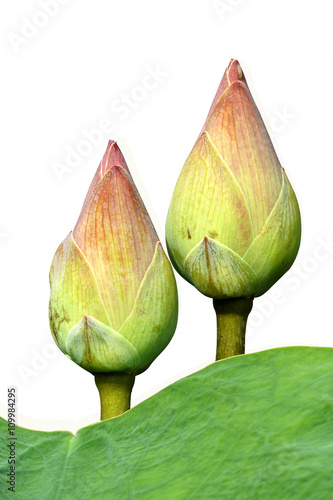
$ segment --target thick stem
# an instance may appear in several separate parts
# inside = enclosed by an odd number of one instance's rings
[[[118,416],[130,409],[131,392],[133,387],[135,378],[134,374],[130,374],[118,372],[112,372],[108,373],[95,373],[95,382],[99,392],[101,405],[101,421]]]
[[[213,299],[213,303],[217,318],[217,340],[216,361],[237,355],[244,354],[245,350],[245,334],[247,318],[252,308],[253,302],[253,298],[234,298],[236,299],[220,300]]]

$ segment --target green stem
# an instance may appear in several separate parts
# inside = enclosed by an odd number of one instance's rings
[[[108,373],[95,373],[95,382],[99,392],[101,405],[101,421],[118,416],[130,409],[131,392],[134,384],[135,376],[134,374],[130,374],[118,372],[112,372]]]
[[[213,299],[213,303],[217,318],[217,340],[216,361],[237,355],[244,354],[245,350],[245,334],[247,318],[252,308],[253,302],[253,298],[234,298],[236,299],[220,300]]]

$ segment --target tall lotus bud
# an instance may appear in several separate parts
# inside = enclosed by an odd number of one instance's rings
[[[300,244],[301,226],[299,208],[294,192],[284,171],[280,164],[263,121],[252,97],[242,70],[237,60],[231,60],[221,82],[202,130],[181,172],[174,191],[167,218],[166,229],[167,246],[172,263],[180,274],[206,296],[213,298],[218,324],[217,359],[244,352],[246,318],[251,309],[253,298],[266,292],[291,266],[297,254]]]
[[[178,306],[177,293],[174,275],[146,209],[136,188],[122,153],[115,142],[110,141],[107,150],[91,184],[75,228],[60,245],[54,257],[50,272],[51,295],[49,312],[52,335],[60,349],[84,369],[94,373],[122,373],[134,375],[144,371],[169,343],[176,329]]]
[[[261,116],[251,95],[242,70],[237,60],[231,60],[221,82],[201,133],[182,170],[175,188],[168,213],[166,228],[167,245],[171,259],[179,273],[204,294],[215,299],[224,299],[259,296],[268,290],[291,266],[299,249],[301,229],[299,207],[293,190],[283,169],[280,164]]]

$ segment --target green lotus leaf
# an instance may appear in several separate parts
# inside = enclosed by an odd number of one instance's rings
[[[279,197],[274,207],[261,232],[255,239],[245,254],[243,258],[253,269],[260,279],[260,289],[255,293],[258,296],[266,292],[292,265],[296,257],[300,245],[301,233],[301,222],[299,208],[295,194],[283,169],[282,171],[283,183]]]
[[[237,253],[213,239],[205,238],[196,245],[186,258],[185,263],[185,270],[191,278],[191,281],[198,290],[205,295],[217,299],[221,299],[252,296],[255,293],[259,285],[258,277],[251,267]]]
[[[0,448],[0,498],[22,500],[157,500],[234,500],[327,500],[332,497],[333,483],[333,423],[332,348],[289,347],[234,357],[215,363],[200,371],[173,384],[121,416],[80,429],[74,437],[69,431],[42,432],[16,427],[16,485],[15,494],[8,490],[9,454],[8,423],[0,418],[0,434],[4,444]]]
[[[140,366],[138,371],[145,370],[167,345],[170,341],[177,324],[178,310],[178,300],[176,283],[170,263],[160,243],[157,243],[153,259],[140,286],[134,305],[133,310],[120,329],[119,333],[126,338],[137,349],[140,354]],[[155,304],[159,304],[158,308]]]

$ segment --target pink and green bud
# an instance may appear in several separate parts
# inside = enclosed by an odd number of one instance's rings
[[[280,164],[261,116],[253,99],[238,61],[232,59],[223,77],[200,135],[184,165],[175,188],[169,209],[166,226],[166,236],[170,258],[179,273],[205,295],[217,299],[258,296],[266,292],[291,266],[297,254],[300,245],[301,225],[299,208],[294,192],[284,171]]]
[[[106,152],[91,183],[75,228],[60,245],[54,257],[50,272],[51,294],[49,312],[52,335],[60,349],[79,365],[91,372],[116,372],[139,373],[145,370],[167,345],[173,336],[176,327],[178,308],[177,290],[174,275],[146,209],[136,188],[122,153],[115,142],[110,141]]]

